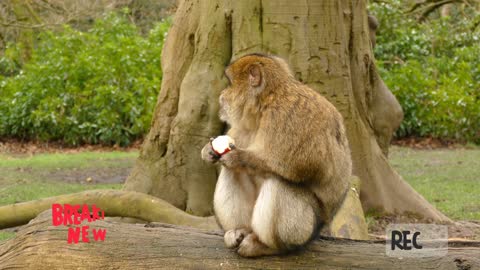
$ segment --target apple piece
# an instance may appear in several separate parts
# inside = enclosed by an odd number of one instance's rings
[[[230,144],[234,144],[234,139],[227,135],[217,136],[211,143],[212,147],[215,153],[219,155],[223,155],[223,154],[227,153],[232,150],[230,146]]]

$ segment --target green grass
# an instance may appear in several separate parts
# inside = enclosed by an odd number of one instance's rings
[[[63,194],[74,193],[94,189],[120,189],[123,184],[82,184],[62,183],[51,181],[39,182],[35,181],[31,181],[20,184],[8,186],[0,190],[0,205],[4,205],[44,198]]]
[[[0,231],[0,242],[6,240],[10,239],[15,237],[15,233],[11,232],[4,231]]]
[[[109,177],[119,174],[126,177],[125,173],[132,167],[139,152],[80,152],[71,154],[40,154],[32,156],[22,155],[24,156],[0,154],[0,206],[10,204],[39,199],[64,194],[77,192],[94,189],[120,189],[123,185],[117,180],[113,183],[102,183],[102,177],[107,172]],[[15,233],[8,231],[0,231],[0,241],[6,240],[14,237]],[[97,181],[83,181],[90,176],[95,176]],[[75,180],[66,180],[73,175]]]
[[[0,169],[5,168],[35,168],[40,169],[63,168],[76,168],[99,167],[103,167],[118,163],[130,165],[129,159],[134,158],[138,156],[138,152],[119,152],[115,151],[113,152],[84,152],[72,153],[39,154],[32,156],[15,156],[0,154]],[[126,163],[122,159],[128,159]]]
[[[132,167],[135,159],[138,155],[138,152],[82,152],[73,154],[41,154],[33,156],[22,156],[0,155],[0,205],[4,205],[14,203],[33,200],[62,194],[78,192],[91,189],[119,189],[123,185],[120,183],[102,183],[101,181],[89,183],[85,181],[62,181],[62,176],[77,175],[77,178],[85,179],[92,174],[101,174],[107,171],[114,175],[116,171],[128,169]]]
[[[417,150],[393,146],[390,151],[390,163],[404,179],[438,209],[451,218],[458,220],[480,220],[480,148],[476,147],[472,149],[459,149]]]

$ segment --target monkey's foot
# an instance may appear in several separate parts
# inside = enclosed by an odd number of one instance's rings
[[[280,252],[279,250],[273,249],[269,247],[262,243],[254,233],[250,233],[250,234],[246,236],[240,244],[239,248],[238,248],[237,252],[240,256],[247,257],[253,257],[270,255],[279,254]]]
[[[250,231],[246,229],[234,229],[226,232],[224,236],[224,241],[227,248],[234,248],[238,247],[245,237],[246,236],[250,233]]]

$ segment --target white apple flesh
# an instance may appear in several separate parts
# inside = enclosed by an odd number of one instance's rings
[[[219,155],[223,155],[223,154],[227,153],[232,150],[230,146],[230,144],[234,144],[234,139],[227,135],[217,136],[211,143],[212,147],[215,153]]]

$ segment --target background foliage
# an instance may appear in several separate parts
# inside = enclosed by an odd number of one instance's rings
[[[0,73],[5,77],[0,77],[0,136],[34,140],[45,140],[62,141],[70,145],[86,143],[95,143],[127,145],[148,131],[162,76],[160,62],[162,47],[170,22],[163,21],[155,25],[146,36],[142,36],[136,26],[129,21],[127,11],[120,13],[110,13],[95,21],[94,26],[86,31],[76,30],[67,25],[60,31],[43,31],[38,34],[35,48],[32,52],[31,59],[22,66],[20,62],[22,45],[10,43],[0,61]]]
[[[377,45],[375,52],[377,63],[380,68],[382,77],[401,104],[406,117],[397,133],[397,137],[414,136],[430,136],[438,138],[480,143],[480,34],[478,23],[480,16],[477,11],[469,9],[462,9],[458,6],[453,6],[449,16],[440,16],[440,10],[432,13],[420,23],[414,13],[408,13],[404,1],[394,0],[370,4],[370,11],[380,20],[380,27],[377,33]]]
[[[152,23],[163,16],[163,8],[172,6],[169,0],[157,1],[106,0],[107,5],[91,0],[47,0],[48,6],[30,1],[31,6],[14,5],[9,1],[0,3],[0,14],[3,19],[0,28],[0,44],[5,46],[0,51],[0,138],[10,137],[29,140],[60,141],[70,145],[93,143],[127,145],[147,132],[161,82],[160,57],[164,38],[171,22]],[[449,140],[480,142],[480,16],[476,8],[465,8],[458,4],[453,5],[449,16],[441,16],[441,7],[431,12],[428,6],[420,6],[418,14],[410,10],[414,2],[406,0],[372,1],[369,9],[380,21],[375,54],[382,77],[400,102],[405,113],[405,119],[397,133],[397,137],[428,136]],[[107,11],[123,9],[122,13],[112,13]],[[22,21],[25,16],[33,19]]]

